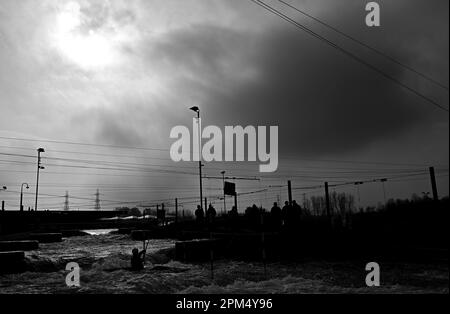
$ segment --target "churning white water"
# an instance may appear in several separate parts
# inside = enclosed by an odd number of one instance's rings
[[[353,265],[345,262],[331,263],[317,261],[297,263],[269,263],[264,271],[263,263],[225,260],[214,261],[214,280],[211,279],[210,264],[190,264],[178,262],[172,259],[175,244],[175,240],[152,240],[148,246],[146,258],[146,268],[140,272],[129,271],[131,249],[135,247],[142,249],[143,243],[132,241],[128,235],[109,234],[98,231],[91,231],[89,236],[67,238],[61,243],[41,244],[39,250],[26,253],[27,271],[19,274],[0,275],[0,293],[375,293],[416,293],[427,292],[448,293],[448,268],[425,269],[421,266],[411,266],[409,270],[403,265],[403,270],[410,271],[415,280],[410,282],[442,281],[442,285],[428,286],[424,284],[411,284],[405,280],[386,282],[376,289],[367,288],[364,284],[365,272],[359,265]],[[68,273],[64,268],[68,262],[77,262],[81,268],[81,286],[77,288],[68,288],[65,283],[65,278]]]

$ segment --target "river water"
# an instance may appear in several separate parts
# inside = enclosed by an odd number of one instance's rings
[[[108,231],[91,230],[88,236],[67,238],[61,243],[41,244],[39,250],[26,252],[28,271],[18,274],[0,275],[0,293],[430,293],[448,293],[449,265],[400,265],[392,264],[386,265],[381,287],[369,288],[365,286],[365,274],[364,265],[359,263],[339,262],[307,261],[300,263],[269,263],[265,269],[262,263],[224,260],[214,262],[214,280],[211,279],[210,264],[189,264],[171,260],[175,244],[175,240],[152,240],[147,248],[146,267],[141,273],[128,270],[131,251],[134,247],[142,249],[142,242],[132,241],[128,235],[109,234]],[[65,281],[68,272],[64,268],[68,262],[77,262],[81,269],[81,287],[67,287]]]

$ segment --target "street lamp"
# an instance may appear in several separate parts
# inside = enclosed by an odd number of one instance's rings
[[[224,207],[224,211],[226,214],[226,200],[225,196],[226,198],[225,191],[225,171],[221,171],[223,182],[223,191]]]
[[[203,199],[202,186],[202,158],[201,149],[202,145],[201,136],[200,114],[200,110],[199,107],[195,106],[194,106],[189,109],[197,113],[198,130],[199,142],[199,168],[200,196],[200,208],[202,208]]]
[[[21,187],[20,200],[20,211],[23,211],[23,188],[25,184],[27,190],[28,188],[29,190],[29,185],[26,183],[22,183]]]
[[[40,169],[44,169],[43,165],[42,167],[41,164],[41,159],[40,154],[45,152],[46,151],[42,148],[38,148],[37,150],[38,154],[37,167],[37,177],[36,182],[35,199],[35,211],[37,211],[38,193],[39,177]]]
[[[0,191],[4,191],[8,189],[7,188],[6,186],[3,186],[1,190],[0,188]],[[4,209],[4,201],[2,201],[2,212]]]

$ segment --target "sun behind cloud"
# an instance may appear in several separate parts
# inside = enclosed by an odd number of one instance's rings
[[[92,70],[107,67],[115,64],[119,61],[120,57],[117,47],[119,39],[118,35],[103,27],[90,28],[86,21],[89,17],[81,9],[79,2],[68,2],[57,15],[55,28],[53,36],[55,46],[59,52],[64,58],[73,63],[86,70]]]

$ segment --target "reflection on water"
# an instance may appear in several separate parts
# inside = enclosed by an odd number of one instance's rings
[[[117,229],[94,229],[90,230],[82,230],[82,232],[89,233],[87,234],[95,236],[98,235],[103,235],[108,234],[112,232],[119,230]]]

